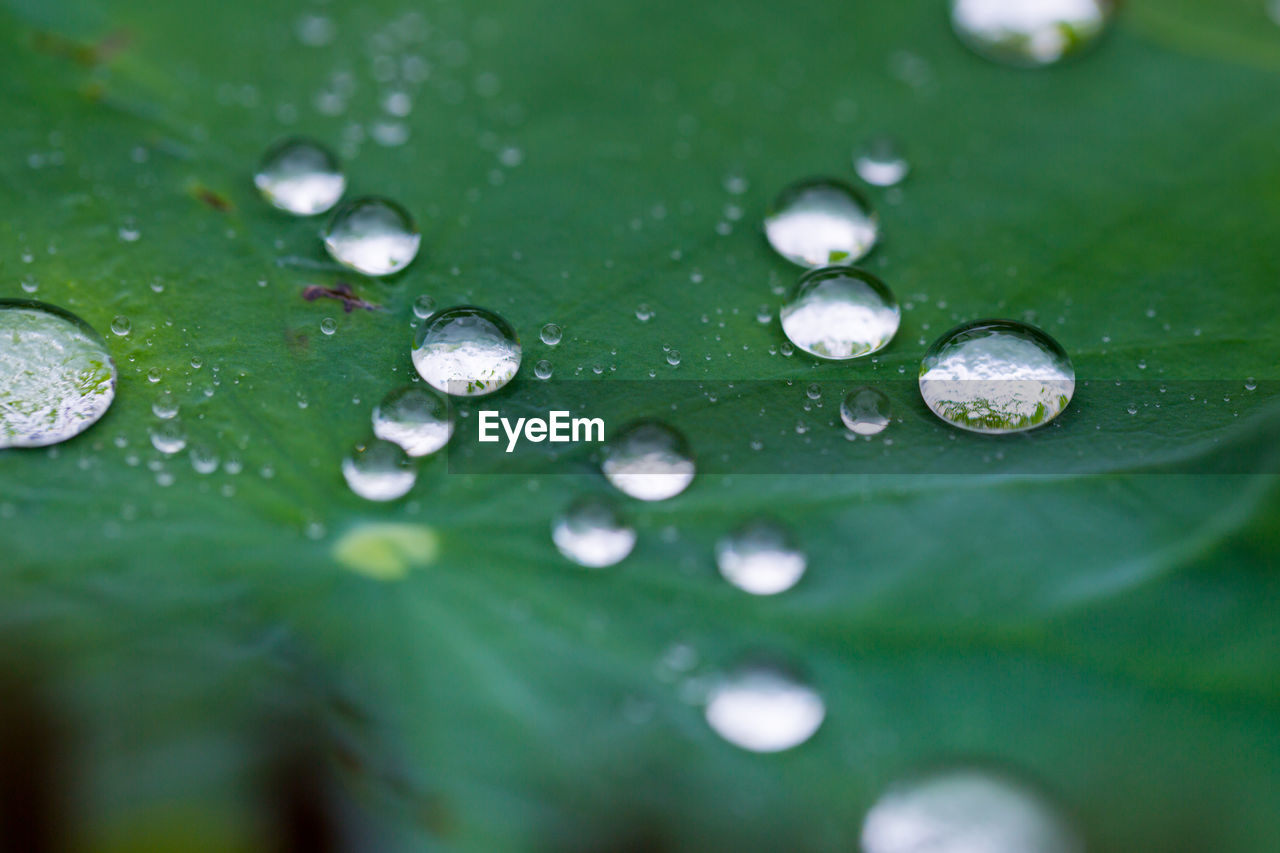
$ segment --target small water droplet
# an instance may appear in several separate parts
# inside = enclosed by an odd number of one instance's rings
[[[822,389],[820,385],[816,383],[810,383],[806,388],[806,397],[811,400],[817,400],[821,398],[822,394]]]
[[[654,313],[650,307],[646,304],[643,303],[637,307],[635,314],[637,319],[641,322],[647,322],[652,319]]]
[[[150,383],[158,383],[162,377],[162,371],[157,367],[152,367],[147,373],[147,381]]]
[[[333,41],[336,31],[333,21],[325,15],[313,13],[307,13],[300,16],[297,20],[295,31],[300,42],[306,46],[319,47],[326,45]]]
[[[307,139],[293,138],[274,145],[264,156],[254,177],[255,184],[265,199],[279,209],[301,216],[317,215],[329,210],[338,202],[346,188],[346,178],[337,160],[332,153],[318,143]]]
[[[602,472],[612,485],[631,497],[647,501],[665,500],[681,493],[689,486],[695,476],[695,464],[687,440],[672,427],[658,421],[642,420],[623,427],[606,445],[603,452]]]
[[[681,362],[681,355],[679,351],[674,349],[669,349],[666,354],[666,360],[669,365],[673,366],[678,366]]]
[[[535,363],[534,371],[536,378],[543,380],[549,379],[552,375],[553,371],[553,366],[549,360],[543,359]]]
[[[1001,434],[1034,428],[1049,423],[1066,408],[1074,393],[1075,373],[1068,355],[1054,339],[1033,326],[1010,320],[984,320],[959,326],[943,335],[927,350],[920,368],[919,385],[924,401],[939,418],[966,430],[990,434]]]
[[[437,394],[419,387],[408,386],[389,392],[374,409],[372,415],[373,432],[377,438],[397,444],[411,457],[420,457],[434,453],[446,445],[453,433],[454,423],[446,401]]]
[[[871,139],[854,153],[854,167],[859,177],[868,184],[881,187],[891,187],[900,184],[906,177],[910,170],[910,164],[902,153],[899,144],[892,138],[882,136]]]
[[[343,204],[334,214],[324,232],[324,243],[327,251],[334,260],[363,274],[377,277],[390,275],[403,269],[418,255],[420,235],[408,212],[398,204],[386,199],[369,197]]]
[[[825,717],[825,703],[817,692],[783,669],[773,666],[754,665],[741,668],[711,688],[705,709],[705,718],[713,730],[728,742],[752,752],[768,753],[786,750],[804,743],[817,731]]]
[[[866,814],[861,833],[862,853],[917,853],[924,850],[939,853],[1084,853],[1083,841],[1055,804],[1036,787],[1003,771],[977,767],[948,767],[899,782],[888,789]]]
[[[0,299],[0,447],[40,447],[56,444],[83,432],[103,416],[114,400],[117,378],[116,368],[102,337],[79,318],[59,308],[30,300]]]
[[[162,420],[150,428],[150,440],[155,449],[166,455],[173,455],[186,447],[186,433],[181,421],[176,418]]]
[[[343,459],[341,469],[348,485],[355,494],[368,500],[384,502],[400,498],[411,490],[416,480],[416,471],[411,460],[399,445],[380,439],[373,439],[358,445]]]
[[[865,198],[854,188],[834,179],[812,179],[790,186],[779,195],[766,215],[764,225],[767,238],[772,247],[786,259],[800,266],[813,267],[853,263],[867,254],[876,243],[879,231],[878,218]]]
[[[421,294],[415,301],[413,307],[413,312],[416,317],[420,319],[426,319],[434,312],[435,304],[434,298],[426,294]]]
[[[1087,48],[1098,41],[1113,16],[1115,0],[951,0],[951,24],[962,41],[977,54],[994,61],[1019,67],[1041,67],[1054,64]]]
[[[795,544],[789,532],[777,523],[766,520],[757,520],[746,524],[719,540],[716,546],[716,560],[721,575],[737,588],[755,595],[774,595],[792,588],[804,574],[807,563],[806,555]]]
[[[131,331],[131,322],[128,317],[121,315],[116,315],[113,319],[110,326],[112,333],[118,336],[127,336]]]
[[[330,317],[326,317],[321,320],[320,327],[323,334],[327,336],[333,335],[336,331],[337,327],[336,321]]]
[[[601,568],[615,565],[630,554],[636,542],[636,532],[623,518],[612,502],[598,497],[586,497],[576,501],[552,522],[552,539],[559,552],[576,564],[589,568]]]
[[[219,465],[219,459],[215,451],[207,445],[194,445],[190,450],[189,454],[193,470],[200,474],[210,474],[216,471]]]
[[[561,327],[554,323],[548,323],[541,328],[540,337],[543,343],[549,346],[554,346],[560,343],[562,336],[562,332]]]
[[[898,330],[900,319],[900,310],[897,300],[884,282],[866,271],[851,267],[828,267],[810,271],[800,278],[789,301],[781,308],[779,314],[784,332],[791,342],[806,352],[824,359],[840,360],[861,357],[878,351],[888,345]]]
[[[870,436],[878,434],[888,427],[891,416],[891,406],[888,397],[879,390],[864,387],[848,392],[842,403],[840,413],[842,422],[852,433],[862,436]]]
[[[459,306],[439,311],[417,331],[412,356],[414,365],[421,377],[437,390],[460,396],[481,396],[492,393],[503,387],[516,375],[521,361],[521,347],[515,332],[505,319],[488,310],[472,306]]]
[[[164,390],[156,399],[152,405],[152,410],[156,417],[165,420],[175,418],[179,411],[179,404],[172,392],[168,390]]]

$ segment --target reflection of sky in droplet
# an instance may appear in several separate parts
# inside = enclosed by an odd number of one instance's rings
[[[741,590],[757,595],[771,595],[783,592],[794,586],[805,572],[807,561],[806,555],[794,544],[788,531],[772,521],[760,520],[745,525],[722,538],[716,545],[717,565],[723,577]]]
[[[765,753],[781,751],[795,747],[809,739],[817,730],[825,717],[825,704],[817,692],[781,670],[763,666],[742,668],[724,679],[711,689],[705,709],[705,718],[713,730],[728,742],[749,751]]]
[[[835,267],[812,271],[801,278],[790,300],[780,309],[779,316],[784,333],[794,344],[810,354],[826,359],[847,359],[868,355],[885,347],[897,332],[900,320],[900,310],[896,299],[886,285],[877,278],[857,268]]]
[[[874,805],[865,817],[861,837],[861,850],[866,853],[1044,853],[1083,853],[1083,843],[1055,806],[1033,787],[1008,776],[981,769],[955,768],[936,772],[895,785]]]
[[[81,433],[103,416],[115,398],[116,367],[101,337],[77,317],[54,307],[27,300],[0,300],[0,447],[36,447],[55,444]]]
[[[344,205],[335,213],[324,234],[324,242],[327,252],[338,262],[366,275],[381,276],[389,275],[404,269],[416,256],[419,248],[420,236],[409,214],[398,205],[385,199],[365,198]]]
[[[855,153],[854,162],[855,170],[863,181],[874,186],[885,187],[894,186],[902,182],[910,171],[910,165],[901,152],[896,142],[888,137],[877,137],[866,144]]]
[[[575,502],[552,523],[552,539],[557,548],[565,557],[582,566],[589,568],[601,568],[614,565],[630,554],[636,542],[636,531],[623,520],[611,503],[601,498],[586,498]]]
[[[1075,375],[1069,358],[1058,343],[1039,329],[1020,322],[995,320],[974,322],[949,331],[929,348],[921,364],[919,383],[923,400],[936,415],[954,425],[970,431],[997,434],[1034,428],[1050,422],[1065,409],[1074,393]]]
[[[402,447],[409,456],[420,457],[434,453],[444,447],[452,435],[453,423],[446,402],[437,395],[422,388],[406,387],[391,392],[374,408],[372,416],[373,433],[377,438],[392,442]]]
[[[413,487],[416,479],[416,470],[402,448],[388,441],[373,439],[355,447],[343,460],[341,468],[344,478],[353,492],[359,496],[368,500],[382,502],[394,500],[403,496]]]
[[[647,501],[665,500],[683,492],[693,480],[695,473],[695,464],[684,437],[667,425],[654,421],[642,421],[623,428],[605,447],[602,468],[604,474],[611,484],[628,496]]]
[[[303,139],[292,139],[279,144],[266,153],[254,178],[255,184],[264,197],[277,208],[302,216],[315,215],[327,211],[337,203],[346,187],[346,179],[333,155],[317,143]]]
[[[483,396],[502,388],[517,374],[521,361],[521,347],[513,329],[502,317],[488,310],[471,306],[459,306],[437,312],[418,330],[412,352],[412,360],[420,376],[435,389],[458,396]]]
[[[1037,66],[1052,64],[1092,43],[1104,30],[1113,10],[1112,0],[952,0],[952,24],[958,35],[975,51],[988,58],[1016,65]]]
[[[782,192],[765,218],[764,227],[769,244],[783,257],[800,266],[813,267],[853,263],[871,250],[878,237],[878,219],[864,198],[851,187],[837,181],[820,179],[801,183],[788,188]]]
[[[876,435],[886,429],[889,424],[891,415],[891,405],[886,395],[874,388],[861,388],[851,391],[842,402],[840,412],[842,423],[854,434],[862,436]]]

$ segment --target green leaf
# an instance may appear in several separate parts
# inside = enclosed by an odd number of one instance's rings
[[[1025,73],[970,55],[949,31],[942,3],[749,4],[456,2],[288,5],[10,0],[2,10],[0,297],[32,296],[75,312],[104,333],[116,314],[131,318],[128,337],[107,336],[121,376],[114,408],[86,434],[50,450],[0,450],[0,617],[5,627],[3,773],[60,805],[44,829],[88,849],[262,849],[325,832],[351,849],[856,849],[861,817],[886,785],[923,764],[962,755],[1005,762],[1046,783],[1078,817],[1095,851],[1260,851],[1280,843],[1280,618],[1277,614],[1280,294],[1274,227],[1280,220],[1280,33],[1251,2],[1128,4],[1099,48],[1060,68]],[[411,305],[424,292],[440,306],[478,303],[510,319],[525,344],[521,375],[483,403],[525,417],[554,406],[668,420],[690,438],[702,470],[688,493],[654,506],[618,498],[640,532],[636,553],[612,571],[583,572],[555,552],[548,525],[579,494],[608,491],[588,448],[474,456],[475,418],[461,418],[451,451],[423,462],[414,492],[389,506],[360,501],[338,471],[383,393],[411,381]],[[766,246],[756,223],[779,188],[814,173],[850,177],[853,146],[883,132],[902,139],[913,173],[900,191],[874,191],[885,238],[867,262],[908,307],[896,340],[875,358],[836,364],[780,355],[781,330],[755,319],[798,275]],[[1047,429],[1002,439],[955,433],[928,414],[912,385],[925,345],[955,323],[991,316],[1032,320],[1065,345],[1080,381],[1069,410]],[[258,198],[250,175],[268,145],[299,133],[343,151],[352,195],[385,194],[417,215],[424,251],[404,273],[382,283],[350,275],[322,255],[317,220],[290,219]],[[827,720],[810,742],[780,755],[748,755],[714,736],[694,699],[710,678],[757,652],[790,660],[827,701]],[[720,580],[711,555],[718,536],[761,514],[786,522],[810,556],[807,577],[783,596],[755,600]],[[187,442],[222,461],[211,475],[150,447],[151,403],[166,388],[179,398]],[[873,382],[890,394],[897,420],[873,441],[843,439],[837,411],[843,391]],[[408,60],[413,111],[402,120],[384,115],[379,99]],[[309,47],[295,33],[307,13],[331,21],[333,41]],[[301,294],[344,282],[375,311]],[[403,121],[409,141],[388,148],[375,140],[379,121]],[[689,673],[662,664],[673,645],[694,650]],[[545,322],[564,327],[558,347],[537,340]],[[354,87],[337,114],[321,96]],[[554,363],[551,383],[532,377],[538,359]]]

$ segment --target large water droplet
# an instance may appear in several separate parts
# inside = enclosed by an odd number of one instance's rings
[[[399,445],[380,439],[372,439],[355,447],[342,462],[342,472],[350,488],[360,497],[373,501],[390,501],[401,497],[410,491],[416,481],[416,471],[410,459]]]
[[[106,412],[114,399],[117,377],[115,365],[101,336],[79,318],[59,308],[30,300],[0,300],[0,447],[41,447],[64,441],[86,430]]]
[[[794,344],[810,354],[827,359],[840,360],[860,357],[876,352],[886,346],[896,333],[900,322],[900,310],[897,300],[884,282],[864,270],[850,267],[830,267],[810,271],[800,278],[789,301],[779,311],[783,332]]]
[[[421,457],[438,451],[450,440],[454,425],[445,399],[425,389],[409,386],[391,392],[375,407],[372,414],[373,429],[375,437],[398,444],[410,457]]]
[[[740,669],[714,687],[710,692],[705,710],[707,722],[717,734],[736,746],[755,752],[776,752],[792,748],[806,741],[817,731],[825,716],[825,704],[818,693],[782,669],[771,666],[755,665]]]
[[[1034,428],[1050,422],[1066,408],[1074,393],[1075,373],[1068,355],[1054,339],[1035,327],[1017,321],[985,320],[959,326],[943,335],[926,352],[919,371],[919,386],[924,401],[936,415],[955,426],[978,433],[1001,434]]]
[[[1111,0],[951,0],[951,17],[953,28],[964,43],[981,56],[1005,64],[1024,67],[1040,67],[1050,65],[1079,52],[1096,42],[1105,30],[1114,13],[1115,3]]]
[[[793,587],[805,572],[807,561],[806,555],[795,544],[789,532],[778,524],[768,520],[757,520],[744,525],[720,540],[716,547],[716,560],[721,574],[736,587],[754,595],[771,595],[783,592]]]
[[[420,235],[411,217],[405,209],[390,200],[372,197],[359,199],[345,204],[334,213],[323,234],[326,251],[338,262],[368,276],[387,276],[404,269],[418,254]]]
[[[790,186],[779,195],[765,217],[764,226],[768,242],[783,257],[799,266],[814,267],[853,263],[868,253],[877,241],[879,228],[878,218],[867,201],[858,191],[844,183],[833,179],[813,179]]]
[[[879,390],[863,387],[849,392],[843,400],[840,411],[841,420],[852,433],[862,436],[872,436],[880,433],[889,426],[891,415],[891,405],[887,396]]]
[[[1021,853],[1081,853],[1085,849],[1078,835],[1052,802],[1036,788],[1004,773],[981,768],[958,767],[940,770],[894,785],[878,800],[865,817],[861,835],[861,850],[865,853]]]
[[[887,187],[894,186],[902,182],[910,171],[910,166],[895,140],[889,137],[878,137],[869,141],[854,154],[854,167],[860,178],[872,186]]]
[[[502,317],[488,310],[472,306],[459,306],[440,311],[430,317],[417,332],[412,353],[413,362],[420,376],[430,385],[440,391],[459,396],[484,396],[502,388],[515,376],[521,361],[521,346],[514,330]]]
[[[346,188],[346,179],[334,155],[318,143],[305,139],[290,139],[277,144],[266,153],[254,177],[255,184],[266,200],[279,209],[298,215],[305,216],[320,214],[330,209],[338,202]]]
[[[623,518],[611,502],[597,497],[578,499],[563,513],[554,520],[552,527],[553,542],[565,557],[582,566],[589,568],[600,568],[615,565],[631,553],[636,541],[636,531]]]
[[[642,420],[623,427],[606,445],[603,451],[602,471],[613,486],[631,497],[648,501],[664,500],[678,495],[689,486],[695,476],[695,465],[690,448],[684,436],[671,427],[658,421]]]

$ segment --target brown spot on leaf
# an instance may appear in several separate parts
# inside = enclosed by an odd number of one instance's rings
[[[197,200],[218,212],[229,212],[233,206],[229,199],[225,195],[202,185],[196,184],[191,189],[191,193]]]
[[[380,310],[381,306],[366,301],[356,296],[350,285],[344,282],[338,282],[332,287],[326,287],[319,285],[308,285],[302,289],[302,298],[308,301],[314,301],[322,298],[333,299],[342,302],[345,313],[349,313],[356,309],[373,310]]]
[[[131,34],[123,30],[110,33],[94,43],[80,41],[57,33],[47,32],[37,32],[32,35],[32,46],[38,51],[51,55],[68,59],[86,67],[90,67],[106,63],[123,51],[132,43],[133,38]]]

